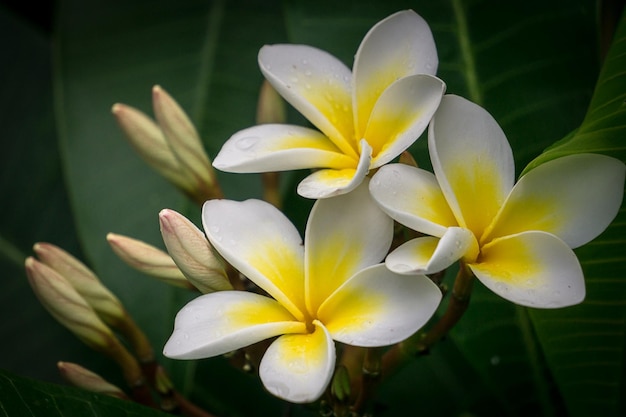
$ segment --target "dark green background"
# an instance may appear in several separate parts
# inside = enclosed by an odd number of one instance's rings
[[[175,314],[189,295],[134,272],[114,256],[104,239],[107,232],[123,233],[162,247],[156,214],[164,207],[180,210],[199,224],[199,209],[139,160],[121,134],[109,110],[119,101],[151,113],[150,88],[159,83],[177,99],[198,126],[210,157],[234,131],[254,124],[256,98],[262,78],[255,57],[263,43],[306,43],[329,51],[350,65],[363,34],[377,21],[398,10],[412,8],[430,22],[441,58],[438,75],[447,83],[448,92],[465,96],[486,108],[503,127],[512,146],[518,174],[546,148],[568,137],[534,163],[572,152],[589,151],[606,153],[625,160],[626,30],[623,24],[605,61],[615,24],[620,20],[620,5],[586,0],[560,1],[439,0],[409,1],[208,1],[204,0],[96,1],[61,0],[38,9],[16,1],[0,3],[0,240],[0,369],[0,414],[46,416],[121,415],[119,402],[21,377],[59,383],[55,364],[59,360],[77,362],[122,385],[119,375],[110,362],[91,352],[49,317],[29,290],[22,263],[36,241],[49,241],[67,249],[87,262],[122,300],[159,350],[169,335]],[[553,312],[516,307],[477,285],[469,310],[450,337],[382,386],[376,399],[376,415],[477,416],[619,416],[624,414],[626,317],[625,217],[624,208],[606,233],[577,252],[586,272],[588,297],[582,305]],[[289,407],[264,392],[257,378],[230,369],[220,358],[191,362],[163,360],[179,389],[220,416],[279,415]],[[302,229],[311,203],[296,196],[293,190],[303,172],[284,175],[285,211]],[[219,175],[228,198],[239,199],[261,196],[257,175]],[[429,167],[425,139],[410,148],[421,166]],[[311,414],[305,406],[292,407],[297,416]],[[290,122],[301,124],[306,121],[290,110]],[[139,408],[127,411],[127,415],[152,415]]]

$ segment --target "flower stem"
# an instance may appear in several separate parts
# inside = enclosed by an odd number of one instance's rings
[[[446,310],[436,323],[430,328],[428,332],[419,334],[403,342],[397,344],[383,355],[382,362],[382,370],[383,376],[388,376],[394,372],[399,366],[404,364],[414,356],[419,355],[427,354],[433,345],[446,336],[448,333],[460,319],[468,307],[474,278],[473,274],[465,264],[461,262],[459,270],[454,283]]]
[[[352,408],[354,412],[359,412],[373,393],[381,375],[382,357],[383,351],[379,348],[368,348],[365,353],[365,356],[363,360],[361,378],[361,385],[358,396]]]

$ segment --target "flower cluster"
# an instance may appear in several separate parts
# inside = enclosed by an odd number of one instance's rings
[[[357,49],[352,70],[327,52],[305,45],[264,45],[257,58],[266,81],[261,94],[258,125],[239,131],[226,141],[211,165],[198,134],[182,108],[160,86],[152,89],[156,122],[132,107],[117,103],[112,110],[131,144],[143,158],[202,208],[203,231],[179,213],[165,209],[158,216],[167,252],[135,239],[116,234],[106,236],[114,251],[129,265],[169,283],[202,293],[180,310],[163,354],[174,359],[198,359],[240,351],[257,353],[259,375],[268,392],[294,403],[313,402],[329,392],[339,401],[355,403],[369,392],[349,393],[362,373],[378,373],[382,367],[379,347],[416,343],[424,350],[450,330],[467,306],[473,277],[497,294],[519,305],[550,309],[578,304],[586,297],[583,270],[573,250],[599,236],[616,216],[622,203],[626,168],[620,160],[596,153],[561,156],[531,170],[516,181],[512,150],[501,127],[485,109],[461,97],[445,93],[446,84],[437,77],[438,57],[431,29],[421,17],[411,10],[394,13],[371,28]],[[166,403],[178,395],[161,368],[153,365],[152,348],[118,301],[88,268],[61,249],[40,242],[26,264],[27,275],[37,295],[52,315],[91,347],[114,358],[124,370],[130,386],[146,388],[145,378]],[[313,170],[297,187],[298,195],[315,200],[303,236],[276,205],[276,189],[263,200],[230,201],[223,198],[213,167],[226,172],[271,174],[296,168]],[[77,385],[124,398],[123,392],[79,365],[62,363],[59,369]],[[459,273],[451,292],[449,308],[428,332],[412,338],[432,318],[442,299],[440,273],[458,261]],[[434,173],[416,167],[406,151],[425,131]],[[276,92],[311,122],[314,128],[284,124],[284,109]],[[129,340],[134,356],[117,339],[112,328]],[[397,233],[399,226],[419,233]],[[361,347],[358,356],[341,361]],[[420,236],[404,242],[403,235]]]
[[[512,151],[501,128],[485,110],[461,97],[444,94],[445,84],[435,76],[438,60],[433,37],[427,23],[413,11],[402,11],[382,20],[367,33],[356,53],[353,71],[324,51],[305,45],[270,45],[259,50],[259,68],[274,89],[318,129],[274,123],[256,125],[234,134],[224,145],[212,164],[218,169],[234,173],[267,172],[307,168],[316,169],[297,186],[300,196],[317,199],[309,216],[303,244],[297,230],[278,209],[262,201],[207,200],[202,211],[205,232],[211,244],[226,261],[265,292],[219,291],[198,297],[180,311],[163,353],[171,358],[193,359],[220,355],[274,337],[259,366],[260,377],[268,391],[291,402],[311,402],[322,395],[331,380],[336,364],[335,341],[361,347],[387,346],[406,339],[428,322],[441,300],[441,291],[425,274],[439,273],[457,260],[492,291],[520,305],[551,308],[582,302],[585,292],[583,273],[573,249],[598,236],[616,215],[621,203],[625,169],[621,162],[603,155],[581,154],[553,160],[524,175],[515,185]],[[435,174],[403,163],[386,165],[408,148],[428,127],[428,145]],[[407,241],[388,255],[393,236],[393,220],[426,236]]]

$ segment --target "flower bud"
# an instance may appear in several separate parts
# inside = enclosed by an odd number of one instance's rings
[[[172,183],[183,190],[187,193],[193,193],[193,185],[189,183],[185,176],[180,163],[172,151],[158,125],[146,115],[140,111],[132,107],[118,103],[113,106],[112,111],[119,125],[124,132],[130,143],[138,154],[143,158],[146,163],[162,175]]]
[[[349,374],[346,367],[343,365],[339,365],[336,370],[332,380],[331,387],[331,393],[334,397],[340,401],[345,402],[349,400],[351,393],[351,383]]]
[[[259,93],[257,108],[256,120],[257,124],[280,123],[285,123],[286,119],[286,110],[285,103],[281,96],[276,91],[267,80],[264,80]]]
[[[97,374],[77,364],[66,362],[58,362],[57,366],[62,377],[67,381],[74,386],[88,391],[111,396],[123,399],[128,399],[127,395],[118,387],[110,383]]]
[[[189,289],[193,288],[170,256],[165,252],[153,246],[139,240],[118,234],[109,233],[106,238],[115,253],[125,262],[130,266],[141,272],[154,277],[169,284]]]
[[[99,351],[106,352],[110,347],[113,340],[117,341],[109,327],[99,318],[94,310],[87,302],[74,288],[68,281],[50,267],[32,257],[27,257],[25,264],[26,272],[30,285],[41,303],[57,321],[73,333],[87,345]]]
[[[87,302],[104,321],[106,323],[110,325],[124,319],[127,316],[125,310],[118,298],[105,287],[94,273],[90,269],[77,259],[62,249],[49,243],[44,243],[40,242],[35,244],[33,248],[40,262],[51,268],[67,281]]]
[[[153,87],[153,105],[156,119],[167,141],[172,152],[179,162],[189,181],[195,182],[195,195],[204,199],[220,198],[222,195],[218,185],[215,173],[208,156],[205,151],[198,133],[187,115],[173,98],[158,85]]]
[[[203,293],[208,293],[221,290],[228,290],[232,289],[221,262],[216,256],[204,233],[185,217],[173,210],[165,209],[160,212],[159,216],[162,236],[169,253],[176,264],[191,283]]]

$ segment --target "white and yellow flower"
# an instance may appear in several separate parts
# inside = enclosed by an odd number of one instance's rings
[[[441,299],[441,292],[426,276],[419,276],[414,279],[390,272],[381,262],[390,247],[392,236],[392,220],[381,211],[369,195],[366,183],[349,194],[317,201],[313,208],[307,225],[304,246],[297,230],[281,212],[270,204],[257,200],[238,202],[223,200],[207,201],[203,208],[203,222],[209,240],[223,257],[267,293],[271,297],[243,291],[222,291],[201,296],[187,304],[177,315],[174,330],[164,349],[164,354],[170,358],[195,359],[220,355],[278,335],[264,355],[259,370],[262,382],[272,394],[292,402],[310,402],[320,397],[331,379],[335,366],[335,349],[333,340],[352,345],[368,347],[389,345],[405,339],[419,329],[433,314]]]
[[[370,170],[386,164],[399,155],[415,141],[426,128],[442,97],[445,87],[444,83],[435,77],[438,61],[435,45],[429,26],[419,15],[410,10],[396,13],[378,23],[367,33],[356,53],[353,72],[334,56],[310,46],[285,44],[265,46],[259,52],[259,65],[265,77],[282,96],[311,122],[318,130],[298,126],[279,124],[266,124],[245,129],[233,135],[225,144],[213,162],[214,166],[222,171],[241,173],[280,171],[307,168],[320,168],[299,183],[298,194],[310,198],[322,198],[346,193],[357,187]]]
[[[481,282],[500,296],[521,305],[549,308],[577,304],[585,298],[585,288],[582,269],[572,249],[581,246],[598,236],[616,216],[622,201],[625,172],[625,165],[619,160],[599,154],[580,154],[562,157],[539,166],[526,174],[515,184],[512,151],[501,128],[484,109],[460,97],[447,95],[443,99],[429,129],[429,150],[435,175],[423,170],[400,164],[387,165],[377,172],[370,183],[372,196],[390,216],[410,228],[431,236],[414,239],[399,247],[386,258],[386,265],[397,273],[432,273],[442,270],[460,258]]]

